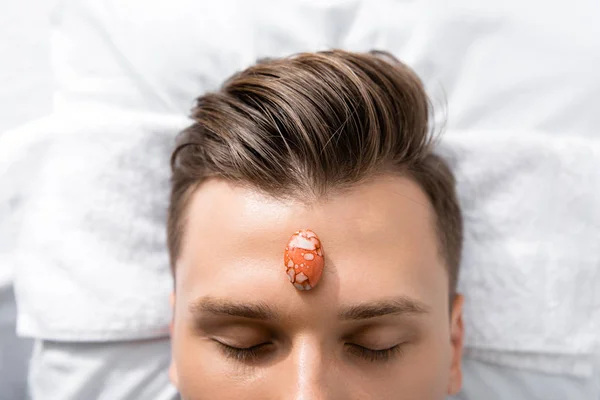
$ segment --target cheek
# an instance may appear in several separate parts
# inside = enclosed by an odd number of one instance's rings
[[[181,329],[181,324],[176,324],[172,340],[173,352],[173,362],[176,368],[178,380],[178,388],[183,400],[200,400],[209,398],[209,392],[221,398],[228,393],[222,390],[218,387],[224,387],[224,382],[225,378],[222,373],[222,365],[223,361],[219,358],[217,352],[211,349],[212,344],[208,340],[202,339]]]
[[[263,394],[260,377],[257,370],[235,365],[221,353],[214,343],[208,339],[202,338],[178,328],[176,324],[173,337],[173,362],[177,370],[178,384],[178,390],[183,400],[210,400],[214,399],[235,400],[245,398],[268,399]],[[253,395],[258,393],[258,397],[248,397],[248,387],[253,387]]]
[[[420,394],[418,398],[427,399],[441,399],[446,397],[451,364],[451,347],[449,339],[441,330],[433,333],[429,339],[415,346],[414,351],[406,360],[405,371],[405,380],[407,387],[410,391]]]
[[[347,378],[347,382],[352,382],[355,386],[353,392],[360,391],[368,394],[363,398],[386,399],[421,400],[440,400],[446,398],[450,368],[449,345],[438,337],[423,341],[409,349],[395,361],[389,363],[387,367],[378,368],[376,374],[366,373],[364,369],[353,368]]]

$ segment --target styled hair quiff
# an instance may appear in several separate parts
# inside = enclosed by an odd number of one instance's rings
[[[219,90],[199,97],[192,113],[193,124],[180,134],[171,159],[172,183],[168,222],[168,243],[172,269],[178,258],[185,228],[187,205],[194,190],[206,179],[217,178],[256,189],[277,198],[293,198],[307,202],[318,200],[329,193],[351,187],[380,174],[403,174],[411,178],[424,190],[435,212],[440,254],[446,262],[450,280],[450,293],[454,293],[460,262],[462,242],[462,220],[452,173],[443,159],[433,153],[433,137],[429,128],[430,104],[421,81],[412,70],[388,53],[376,51],[361,53],[335,50],[311,53],[300,53],[287,58],[263,60],[228,79]]]

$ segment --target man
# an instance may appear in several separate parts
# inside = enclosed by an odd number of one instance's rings
[[[168,241],[174,275],[171,380],[185,399],[442,399],[461,390],[462,297],[455,292],[462,241],[462,223],[451,171],[433,151],[428,125],[429,103],[421,83],[415,73],[388,54],[376,52],[366,54],[330,51],[264,61],[230,78],[219,91],[200,97],[193,112],[194,124],[183,132],[172,158],[173,182],[169,215]]]

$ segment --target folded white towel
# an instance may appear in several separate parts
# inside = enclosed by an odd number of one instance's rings
[[[600,343],[600,141],[589,137],[563,137],[533,132],[471,131],[466,132],[450,131],[443,140],[442,153],[452,161],[458,178],[458,187],[465,220],[465,237],[464,256],[459,287],[466,296],[465,309],[467,345],[482,350],[590,356]]]
[[[19,140],[21,129],[2,136],[0,176],[1,187],[11,186],[6,194],[21,201],[15,211],[19,217],[14,248],[3,260],[15,267],[15,287],[19,309],[18,330],[21,335],[60,340],[92,340],[141,338],[166,334],[170,315],[168,295],[172,287],[165,244],[165,222],[168,193],[169,159],[175,134],[190,122],[185,117],[104,111],[95,113],[76,112],[51,115],[42,126],[38,124],[31,140]],[[21,166],[31,167],[34,171],[22,171]],[[22,181],[29,181],[30,185],[22,186]]]

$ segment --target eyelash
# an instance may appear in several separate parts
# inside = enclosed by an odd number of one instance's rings
[[[244,363],[249,363],[254,362],[262,355],[261,353],[265,351],[265,347],[269,346],[272,343],[264,343],[253,346],[246,348],[240,348],[231,346],[217,341],[218,345],[219,345],[226,356],[236,361]]]
[[[371,362],[384,362],[388,361],[393,357],[401,354],[403,350],[403,346],[400,344],[394,346],[386,349],[376,350],[369,349],[365,347],[354,344],[347,344],[344,345],[348,347],[350,353],[356,356]],[[246,348],[240,348],[231,346],[217,341],[217,342],[227,357],[239,362],[246,363],[255,362],[271,343],[264,343]]]
[[[369,349],[365,347],[354,344],[346,344],[352,354],[371,362],[384,362],[389,361],[392,357],[400,355],[402,352],[403,348],[401,344],[396,345],[392,347],[386,349],[376,350]]]

